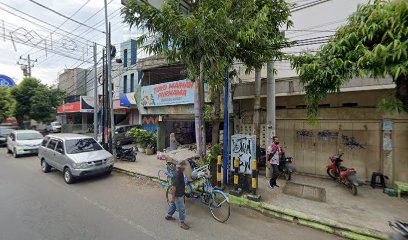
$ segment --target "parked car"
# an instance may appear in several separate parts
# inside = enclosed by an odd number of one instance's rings
[[[73,183],[77,178],[87,176],[103,174],[110,174],[113,168],[114,160],[113,156],[108,151],[104,150],[100,144],[93,138],[85,135],[75,134],[50,134],[45,137],[40,147],[38,156],[41,162],[41,168],[44,173],[48,172],[53,168],[63,172],[64,180],[67,184]]]
[[[46,126],[45,130],[49,132],[56,133],[60,133],[61,131],[61,123],[57,122],[52,122]]]
[[[33,130],[14,130],[8,135],[7,140],[7,149],[8,153],[12,153],[15,158],[19,157],[20,155],[27,154],[37,154],[42,141],[43,141],[43,136],[40,132]]]
[[[116,126],[115,129],[115,139],[118,146],[127,145],[125,144],[130,144],[133,142],[133,138],[131,137],[126,136],[126,133],[131,129],[136,127],[137,128],[142,128],[141,125],[125,125],[121,126]]]
[[[7,137],[13,130],[17,129],[17,127],[12,125],[0,125],[0,147],[3,147],[7,145]]]

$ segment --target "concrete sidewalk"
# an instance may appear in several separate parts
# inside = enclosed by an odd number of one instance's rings
[[[298,211],[303,213],[337,221],[339,222],[371,229],[383,232],[392,232],[387,221],[401,220],[408,221],[408,200],[401,198],[391,197],[383,193],[381,188],[372,189],[369,185],[358,186],[358,196],[353,196],[350,191],[343,186],[330,179],[311,177],[298,175],[294,175],[292,181],[296,183],[301,183],[326,189],[326,202],[318,202],[284,194],[283,190],[287,181],[279,178],[278,182],[279,188],[271,189],[265,176],[259,178],[259,193],[262,197],[263,201],[271,204],[277,207]]]
[[[157,178],[159,169],[160,170],[166,170],[166,161],[157,159],[156,154],[152,155],[147,155],[143,153],[138,152],[135,162],[119,161],[115,162],[115,167],[122,170],[131,172],[146,176],[152,178]]]
[[[271,214],[278,217],[276,213],[282,211],[283,215],[289,215],[289,220],[298,219],[298,216],[304,216],[308,219],[316,219],[316,222],[324,222],[323,225],[332,223],[340,229],[344,228],[355,229],[362,232],[371,230],[385,233],[392,232],[388,225],[388,221],[401,220],[408,220],[408,200],[394,197],[390,197],[382,192],[382,189],[373,189],[369,186],[365,185],[358,188],[358,196],[353,196],[349,190],[332,180],[298,175],[294,175],[292,181],[295,182],[323,188],[326,190],[326,202],[318,202],[288,195],[283,193],[286,182],[286,180],[278,179],[279,188],[270,189],[268,185],[268,179],[262,175],[259,179],[259,188],[258,192],[262,197],[262,207],[270,210],[275,209],[275,214]],[[157,178],[157,172],[161,169],[166,170],[166,165],[164,160],[157,160],[156,155],[148,156],[139,152],[136,162],[125,162],[119,161],[114,165],[118,170],[126,173],[143,175],[153,178]],[[240,201],[235,200],[237,204],[244,205],[258,210],[254,203]],[[280,218],[288,220],[286,216]],[[368,239],[377,239],[375,238],[365,238]]]

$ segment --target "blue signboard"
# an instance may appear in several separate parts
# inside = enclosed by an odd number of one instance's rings
[[[0,75],[0,87],[11,87],[15,85],[15,84],[14,80],[9,77],[5,75]]]

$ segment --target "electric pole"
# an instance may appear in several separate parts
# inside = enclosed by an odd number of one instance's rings
[[[94,136],[96,140],[98,137],[98,97],[98,93],[97,89],[98,85],[97,72],[97,46],[95,42],[93,45],[93,50],[94,68]]]
[[[113,91],[112,87],[111,62],[111,41],[110,36],[111,38],[110,29],[110,24],[108,21],[107,4],[107,0],[104,0],[105,19],[106,35],[106,43],[107,63],[107,67],[108,85],[110,112],[110,131],[111,141],[110,148],[111,146],[111,151],[114,157],[116,156],[116,150],[114,146],[115,142],[114,135],[115,130],[114,127],[113,103],[113,94],[112,96]]]
[[[32,76],[32,72],[31,69],[35,66],[31,63],[36,62],[37,62],[37,59],[36,59],[33,61],[30,59],[30,55],[28,53],[27,58],[23,58],[21,55],[17,64],[20,65],[23,72],[23,75],[26,77],[30,77]],[[24,62],[21,62],[22,61]]]
[[[256,147],[257,157],[259,157],[260,139],[260,121],[261,101],[261,97],[260,99],[261,91],[261,68],[256,68],[255,71],[255,91],[254,106],[253,127],[253,134],[256,135]]]
[[[267,64],[267,139],[267,143],[266,147],[269,147],[272,143],[272,137],[275,136],[276,132],[276,107],[275,88],[274,67],[273,60],[269,60]],[[272,171],[268,167],[268,163],[266,163],[267,167],[266,168],[266,177],[271,177],[272,175]]]

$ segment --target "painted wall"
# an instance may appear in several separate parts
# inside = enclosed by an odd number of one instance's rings
[[[408,181],[408,161],[406,157],[408,153],[408,114],[392,115],[379,111],[374,107],[384,94],[390,94],[387,90],[351,92],[330,95],[326,101],[331,107],[321,109],[317,124],[309,125],[305,109],[295,108],[303,102],[303,96],[277,97],[277,105],[288,107],[284,109],[277,109],[277,134],[280,138],[282,143],[287,147],[287,155],[295,157],[295,164],[298,171],[304,173],[322,176],[326,176],[326,166],[329,162],[329,156],[338,152],[344,152],[344,166],[356,168],[358,176],[366,180],[370,179],[372,172],[379,171],[389,176],[393,180]],[[235,133],[252,134],[253,99],[235,101],[235,107],[239,112],[236,117],[236,125]],[[261,104],[264,110],[261,115],[261,145],[264,145],[266,136],[266,99],[262,99]],[[385,146],[388,150],[384,150],[384,133],[382,126],[384,120],[391,120],[393,124],[390,134],[391,143]],[[343,102],[357,102],[360,107],[341,107]]]

